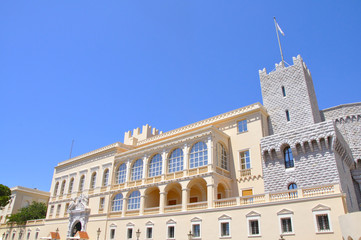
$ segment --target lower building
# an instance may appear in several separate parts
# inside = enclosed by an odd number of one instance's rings
[[[124,143],[118,142],[59,163],[55,168],[46,219],[28,222],[25,226],[10,226],[2,223],[0,230],[4,240],[36,240],[40,238],[55,235],[63,239],[79,239],[81,235],[100,240],[129,239],[289,239],[358,239],[361,235],[355,228],[343,230],[341,226],[351,226],[360,216],[360,191],[361,103],[348,104],[324,110],[319,110],[310,72],[300,56],[293,59],[293,65],[286,67],[282,64],[276,64],[276,70],[268,74],[264,68],[260,73],[263,104],[257,103],[247,106],[164,133],[147,125],[125,133]]]

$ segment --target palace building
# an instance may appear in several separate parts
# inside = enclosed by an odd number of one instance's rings
[[[0,226],[0,236],[5,240],[30,240],[51,239],[53,235],[61,239],[134,240],[174,240],[191,239],[196,240],[227,239],[336,239],[357,239],[361,236],[360,229],[348,219],[361,219],[360,211],[361,195],[361,103],[346,104],[323,110],[319,110],[311,75],[301,57],[297,56],[293,61],[293,65],[276,64],[276,69],[269,73],[264,69],[259,72],[264,105],[257,103],[228,112],[164,133],[148,125],[126,132],[123,143],[118,142],[59,163],[55,168],[50,193],[46,219],[30,221],[24,226],[10,226],[4,223]]]

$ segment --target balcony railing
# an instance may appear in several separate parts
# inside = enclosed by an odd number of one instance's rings
[[[159,207],[154,207],[152,208],[145,208],[144,211],[144,215],[157,214],[159,213]]]
[[[296,199],[313,197],[336,193],[340,193],[339,185],[327,185],[323,186],[316,187],[303,189],[297,189],[280,192],[266,194],[252,195],[243,197],[239,197],[223,199],[215,200],[214,203],[214,207],[216,208],[229,207],[239,205],[247,205],[261,203],[273,202],[280,201],[284,201]]]
[[[204,202],[189,203],[187,206],[188,211],[189,210],[204,209],[208,207],[208,205],[206,201],[202,201]]]
[[[180,204],[176,205],[173,205],[165,206],[164,211],[166,213],[173,212],[177,212],[182,210],[182,205]]]
[[[242,169],[238,171],[240,172],[240,177],[245,177],[253,175],[252,174],[252,173],[251,169]]]

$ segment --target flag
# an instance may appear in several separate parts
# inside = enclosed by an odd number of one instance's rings
[[[281,28],[280,27],[276,21],[276,23],[277,27],[280,32],[284,37],[285,35]]]

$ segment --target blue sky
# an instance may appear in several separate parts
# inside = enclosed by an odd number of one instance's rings
[[[124,139],[124,132],[148,123],[161,130],[168,131],[221,113],[257,102],[262,102],[258,71],[266,67],[269,72],[274,69],[274,64],[280,61],[280,57],[273,19],[276,15],[279,24],[286,35],[281,40],[286,62],[292,65],[292,56],[301,55],[311,71],[320,109],[346,103],[359,102],[361,85],[361,1],[355,1],[274,1],[200,1],[194,0],[148,1],[80,1],[1,1],[0,6],[0,134],[1,166],[0,183],[13,187],[18,185],[49,191],[54,166],[69,157],[71,142],[74,137],[73,157]]]

